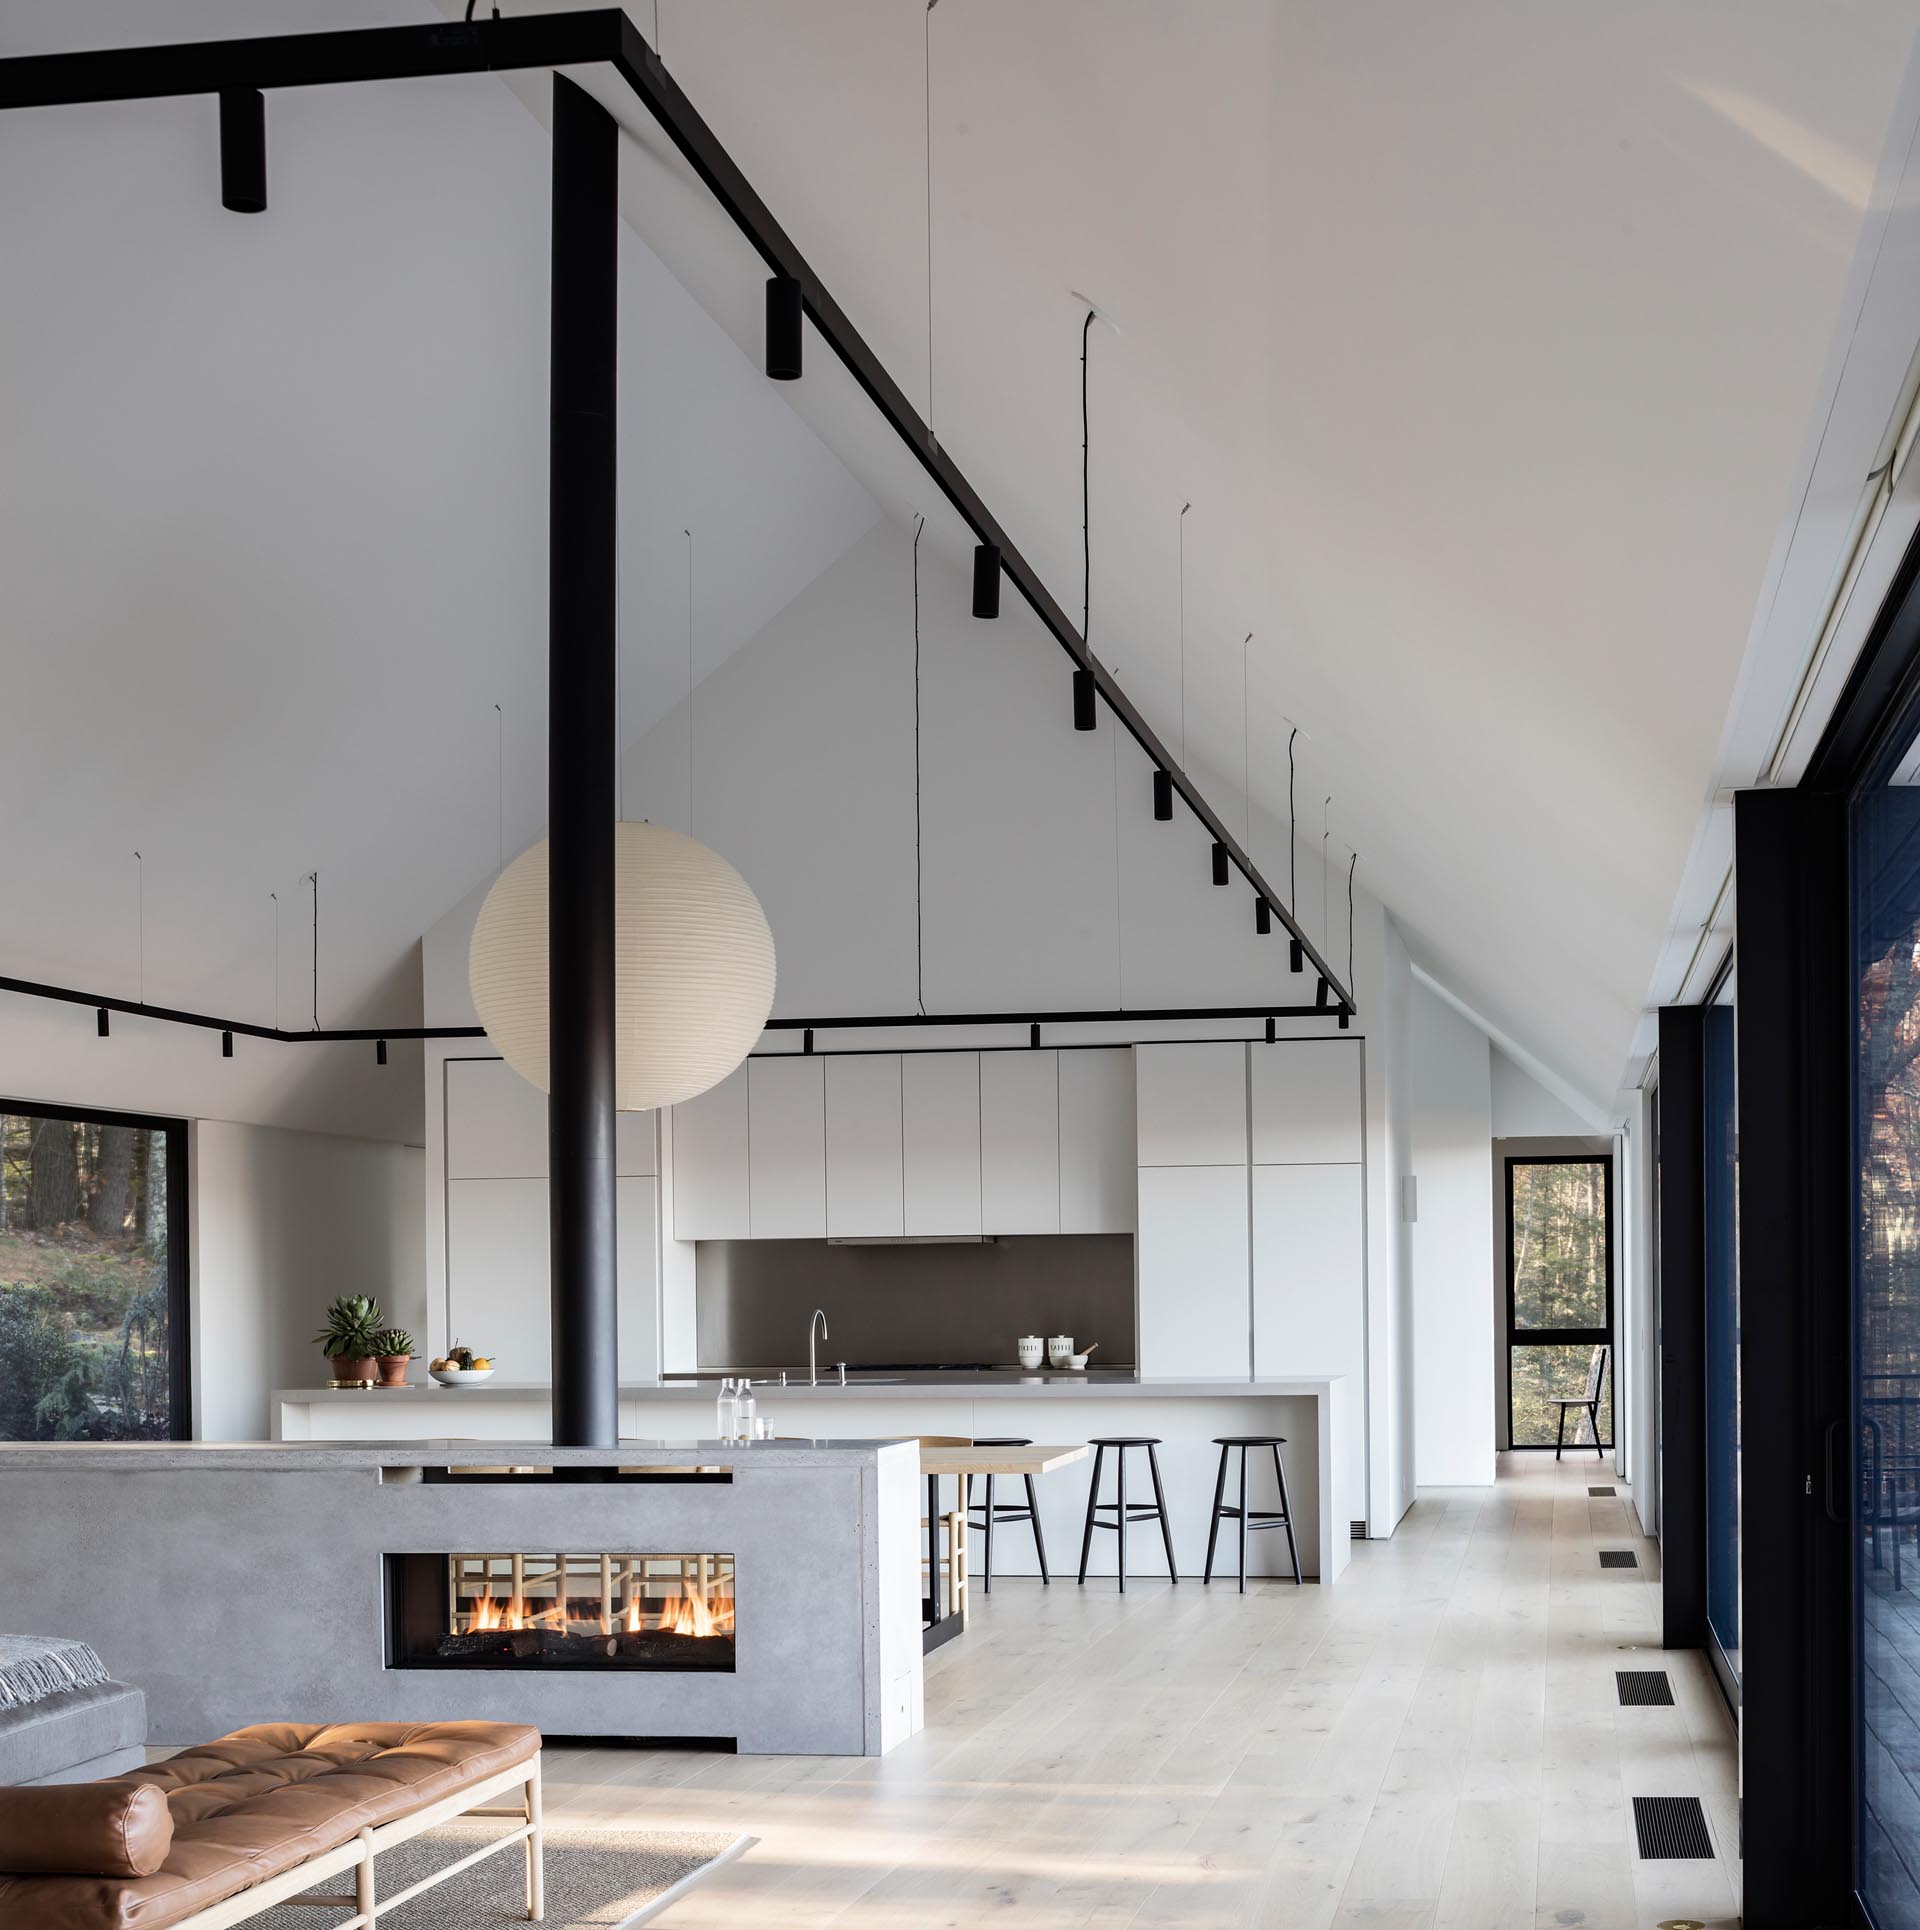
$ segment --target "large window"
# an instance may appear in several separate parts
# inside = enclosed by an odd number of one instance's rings
[[[0,1102],[0,1440],[161,1440],[190,1434],[186,1330],[185,1131],[179,1122],[94,1112],[50,1110]]]
[[[1739,1176],[1733,980],[1731,974],[1704,1015],[1702,1082],[1703,1107],[1704,1345],[1705,1552],[1707,1620],[1723,1661],[1729,1697],[1737,1699],[1742,1671],[1741,1410],[1740,1282],[1738,1224]]]
[[[1599,1445],[1612,1445],[1612,1160],[1606,1155],[1558,1158],[1509,1158],[1506,1163],[1508,1198],[1508,1337],[1510,1442],[1513,1447],[1556,1447],[1561,1437],[1561,1400],[1584,1401],[1597,1369]],[[1595,1446],[1594,1414],[1584,1405],[1566,1410],[1565,1443]]]

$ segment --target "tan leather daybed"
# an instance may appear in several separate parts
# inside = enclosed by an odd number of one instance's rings
[[[11,1930],[224,1930],[296,1895],[319,1879],[352,1868],[356,1894],[337,1900],[357,1912],[337,1930],[362,1930],[414,1893],[511,1844],[524,1842],[529,1919],[542,1916],[540,1733],[531,1727],[479,1722],[257,1725],[100,1783],[0,1788],[0,1924]],[[381,1850],[463,1814],[513,1816],[520,1826],[393,1897],[375,1900],[374,1859]],[[491,1799],[517,1792],[518,1799],[505,1808],[486,1807]]]

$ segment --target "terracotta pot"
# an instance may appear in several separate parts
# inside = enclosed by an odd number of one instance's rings
[[[379,1378],[379,1363],[376,1357],[328,1356],[330,1379],[346,1382],[362,1381],[373,1382]]]
[[[379,1378],[382,1387],[404,1387],[407,1383],[408,1370],[412,1356],[408,1354],[378,1356]]]

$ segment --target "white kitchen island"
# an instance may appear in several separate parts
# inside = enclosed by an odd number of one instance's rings
[[[1340,1374],[1244,1379],[1141,1377],[1126,1373],[927,1372],[864,1375],[856,1370],[843,1387],[836,1374],[811,1387],[804,1377],[755,1381],[755,1397],[780,1436],[790,1439],[1017,1436],[1044,1443],[1079,1444],[1098,1436],[1155,1436],[1180,1573],[1195,1578],[1203,1572],[1221,1435],[1281,1434],[1303,1575],[1330,1583],[1345,1569],[1363,1484],[1350,1462],[1349,1382]],[[455,1436],[476,1441],[541,1439],[548,1433],[549,1387],[498,1380],[456,1389],[427,1383],[389,1390],[277,1389],[271,1408],[277,1440],[345,1441]],[[623,1436],[701,1438],[713,1435],[718,1378],[626,1382],[619,1393]],[[1052,1579],[1071,1581],[1077,1571],[1093,1458],[1089,1457],[1036,1483]],[[1022,1524],[1008,1524],[995,1537],[995,1576],[1039,1575],[1031,1541]],[[1248,1538],[1248,1574],[1291,1575],[1284,1535],[1277,1530]],[[1130,1573],[1151,1579],[1164,1566],[1158,1538],[1148,1530],[1130,1537]],[[1270,1457],[1249,1455],[1250,1507],[1272,1507]],[[1088,1575],[1113,1575],[1116,1537],[1096,1533]],[[1235,1525],[1223,1521],[1217,1571],[1236,1570]],[[1135,1453],[1129,1468],[1130,1495],[1148,1493],[1143,1457]],[[1102,1498],[1113,1498],[1111,1456]],[[995,1500],[1020,1499],[1001,1485]]]

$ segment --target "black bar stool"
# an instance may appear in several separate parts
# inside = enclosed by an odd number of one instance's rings
[[[1210,1583],[1220,1520],[1233,1519],[1239,1522],[1239,1592],[1246,1592],[1246,1539],[1248,1532],[1283,1526],[1287,1535],[1296,1586],[1303,1583],[1291,1519],[1287,1485],[1280,1451],[1286,1437],[1213,1437],[1221,1450],[1203,1582]],[[1247,1450],[1271,1448],[1281,1504],[1278,1511],[1249,1510],[1247,1503]],[[1239,1451],[1238,1505],[1222,1505],[1230,1454]]]
[[[984,1593],[991,1593],[993,1571],[993,1536],[996,1521],[1030,1521],[1043,1584],[1050,1586],[1050,1577],[1032,1475],[1025,1476],[1026,1506],[994,1503],[994,1475],[990,1473],[985,1476],[985,1503],[975,1504],[971,1498],[975,1476],[968,1475],[966,1505],[970,1528],[984,1533],[983,1568]],[[1018,1446],[1032,1445],[1032,1437],[977,1437],[972,1444],[977,1447]],[[984,1516],[981,1520],[971,1519],[976,1514]]]
[[[1078,1580],[1085,1583],[1092,1535],[1096,1527],[1118,1531],[1118,1576],[1120,1592],[1124,1592],[1126,1581],[1126,1530],[1129,1522],[1158,1518],[1163,1537],[1170,1581],[1178,1581],[1171,1531],[1155,1451],[1160,1437],[1096,1437],[1089,1442],[1097,1451],[1089,1494]],[[1152,1506],[1142,1503],[1128,1505],[1126,1483],[1126,1451],[1133,1448],[1145,1448],[1155,1497]],[[1117,1500],[1111,1503],[1098,1500],[1105,1452],[1110,1448],[1117,1451]],[[1098,1518],[1108,1512],[1116,1514],[1114,1522]]]

